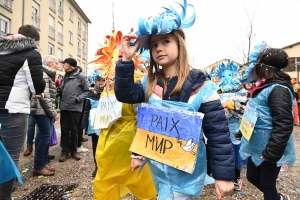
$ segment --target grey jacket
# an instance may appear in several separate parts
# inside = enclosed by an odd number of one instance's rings
[[[79,68],[76,68],[73,72],[69,73],[66,73],[62,80],[60,85],[58,88],[58,92],[60,96],[60,110],[71,111],[82,112],[84,100],[88,94],[89,90],[89,85],[87,79],[87,77],[83,74]]]
[[[53,118],[57,115],[55,103],[56,93],[56,88],[54,80],[55,80],[55,76],[56,72],[54,70],[47,66],[43,65],[43,77],[46,83],[46,86],[44,92],[44,98],[33,98],[31,102],[31,110],[30,114],[33,115],[44,115]]]

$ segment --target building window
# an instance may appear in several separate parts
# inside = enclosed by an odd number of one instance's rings
[[[83,70],[84,74],[86,71],[86,69],[85,64],[86,63],[82,62],[82,66],[81,66]]]
[[[72,32],[69,32],[69,43],[73,44],[73,36]]]
[[[78,17],[78,35],[81,36],[81,21]]]
[[[57,56],[58,60],[61,61],[63,60],[63,51],[62,50],[58,48],[57,51]],[[62,62],[61,64],[60,62],[59,63],[58,67],[59,65],[59,70],[62,70],[63,68]]]
[[[58,43],[63,44],[63,25],[60,23],[58,23]]]
[[[58,5],[58,15],[62,20],[63,18],[63,12],[64,14],[63,5],[63,0],[59,0]]]
[[[73,23],[73,11],[70,7],[69,10],[69,18]]]
[[[82,45],[82,59],[86,60],[86,48],[84,42]]]
[[[34,1],[32,1],[32,25],[33,25],[37,28],[39,29],[40,27],[40,8],[39,4],[38,4]]]
[[[79,56],[81,56],[81,42],[82,41],[78,40],[77,45],[77,51],[78,49],[77,54]]]
[[[48,55],[54,55],[54,44],[53,46],[50,42],[48,45]]]
[[[83,33],[82,37],[83,35],[83,40],[86,41],[87,39],[87,35],[86,26],[84,23],[82,26],[82,35]]]
[[[80,66],[81,68],[81,61],[79,60],[77,60],[77,66]]]
[[[5,35],[9,33],[10,27],[10,20],[7,18],[1,15],[0,16],[0,35]]]
[[[290,72],[295,71],[296,68],[295,63],[295,57],[290,57],[289,59],[289,63],[287,67],[286,68],[285,67],[283,71],[286,72]]]
[[[55,28],[54,22],[55,24],[55,20],[53,16],[49,15],[49,22],[48,20],[49,25],[49,29],[48,36],[52,38],[53,39],[55,39],[55,30],[54,26]]]
[[[50,0],[49,5],[50,9],[54,12],[55,12],[56,4],[56,0]]]
[[[12,10],[12,0],[0,0],[0,4],[9,10]]]

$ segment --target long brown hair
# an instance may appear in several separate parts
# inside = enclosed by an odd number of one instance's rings
[[[178,77],[178,81],[170,95],[178,93],[181,91],[183,84],[187,76],[189,75],[191,67],[189,64],[188,59],[188,54],[186,46],[185,38],[185,34],[183,30],[181,29],[180,29],[172,31],[172,32],[168,34],[170,35],[174,38],[177,43],[178,49],[178,57],[176,63],[177,64],[176,69]],[[152,53],[150,49],[150,64],[148,70],[148,85],[145,97],[145,102],[147,102],[149,98],[152,94],[157,83],[159,77],[160,75],[164,84],[164,94],[166,93],[167,89],[167,79],[164,73],[163,69],[160,69],[158,64],[156,64],[152,56]],[[151,43],[151,38],[150,41]]]

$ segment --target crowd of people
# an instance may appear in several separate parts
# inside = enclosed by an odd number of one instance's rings
[[[91,83],[82,71],[74,58],[67,58],[62,61],[65,74],[58,86],[56,82],[56,72],[59,62],[55,56],[46,55],[42,58],[38,50],[39,34],[36,28],[30,25],[21,26],[17,34],[0,37],[0,135],[2,143],[17,167],[24,142],[27,134],[27,148],[23,156],[29,156],[34,151],[34,161],[33,176],[55,176],[55,169],[49,165],[49,159],[53,158],[49,153],[49,146],[54,127],[54,122],[60,120],[61,132],[61,155],[58,160],[65,163],[69,157],[80,161],[79,152],[87,150],[81,145],[83,132],[91,136],[95,167],[92,175],[95,179],[94,184],[94,199],[119,199],[123,186],[139,199],[178,200],[190,200],[201,195],[207,176],[213,176],[217,198],[220,199],[241,188],[240,172],[245,164],[247,179],[262,192],[265,200],[289,200],[289,195],[276,192],[276,182],[281,166],[286,163],[291,167],[295,162],[295,152],[293,144],[293,125],[299,123],[298,111],[292,108],[297,105],[295,93],[300,89],[291,82],[291,77],[281,70],[289,64],[289,57],[285,51],[271,47],[263,42],[251,53],[250,65],[245,73],[240,72],[243,67],[229,61],[218,66],[209,74],[196,69],[189,64],[185,33],[182,27],[170,23],[168,29],[159,29],[155,32],[148,31],[140,22],[139,34],[127,34],[118,39],[114,48],[120,50],[118,57],[109,67],[115,69],[115,74],[111,77],[98,75]],[[201,124],[194,124],[202,128],[202,132],[189,134],[199,135],[195,165],[192,174],[142,155],[138,152],[130,152],[129,148],[137,130],[136,119],[137,105],[141,103],[146,103],[162,112],[167,108],[180,112],[187,111],[203,113],[204,117]],[[92,111],[97,108],[99,101],[108,90],[112,91],[118,101],[122,103],[122,116],[109,127],[101,130],[92,126]],[[135,57],[140,48],[149,50],[148,72],[143,78],[136,81],[137,66]],[[16,178],[0,183],[0,200],[10,200]],[[57,107],[57,96],[60,96],[59,113]],[[140,111],[140,117],[147,111]],[[151,126],[150,122],[145,122],[147,126]],[[164,21],[168,18],[165,14]]]

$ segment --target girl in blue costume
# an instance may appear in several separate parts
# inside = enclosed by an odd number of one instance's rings
[[[223,108],[216,90],[217,88],[215,84],[208,80],[206,75],[199,70],[192,69],[188,62],[188,53],[186,48],[185,35],[182,29],[180,29],[180,23],[173,23],[168,26],[168,30],[164,32],[162,28],[154,29],[161,32],[141,32],[143,29],[139,26],[140,34],[145,34],[137,40],[135,44],[130,43],[138,37],[132,34],[122,36],[123,59],[117,63],[116,67],[115,84],[115,92],[116,96],[119,101],[132,104],[144,102],[159,107],[159,106],[170,107],[175,106],[179,109],[199,112],[204,113],[204,118],[202,124],[203,130],[208,140],[208,144],[211,154],[212,175],[216,179],[215,184],[216,193],[219,199],[230,194],[233,190],[234,168],[234,162],[232,146],[230,141],[228,125]],[[200,135],[197,157],[194,172],[190,174],[150,159],[148,163],[158,192],[158,200],[189,200],[193,197],[199,197],[203,188],[206,175],[206,161],[205,148]],[[150,48],[150,65],[148,69],[148,76],[144,77],[141,83],[135,83],[133,78],[134,70],[134,65],[132,58],[138,47],[145,48]],[[143,160],[142,156],[133,156],[131,164],[133,170],[141,166]],[[170,12],[165,12],[161,20],[167,19]],[[174,24],[179,26],[169,29]],[[166,24],[163,22],[156,24]],[[176,19],[173,15],[172,19]]]
[[[228,59],[214,68],[211,73],[208,73],[212,80],[220,80],[215,84],[219,85],[220,89],[219,91],[220,95],[221,102],[225,110],[228,121],[231,141],[233,146],[235,165],[234,190],[237,191],[241,190],[242,183],[241,181],[240,174],[242,167],[245,163],[241,158],[239,154],[240,145],[240,141],[235,139],[235,135],[239,130],[240,125],[244,107],[245,107],[247,100],[247,91],[241,87],[242,72],[241,74],[242,67],[241,69],[238,64]]]
[[[94,162],[96,167],[95,168],[94,172],[92,173],[92,177],[95,177],[97,173],[96,153],[96,150],[98,142],[99,137],[100,129],[96,129],[92,126],[92,122],[93,120],[91,114],[91,110],[96,110],[97,107],[99,102],[100,96],[103,91],[103,89],[105,85],[105,79],[99,76],[99,72],[100,71],[96,70],[88,77],[89,83],[94,84],[94,88],[91,90],[90,88],[90,90],[86,98],[86,99],[83,110],[83,115],[82,119],[81,128],[85,129],[86,134],[92,137],[92,145]]]
[[[250,58],[251,64],[247,73],[252,73],[253,77],[257,77],[258,81],[253,85],[246,112],[250,111],[257,114],[257,119],[251,136],[248,142],[243,135],[241,142],[240,154],[243,160],[248,158],[247,169],[247,179],[261,191],[263,192],[265,200],[289,200],[288,195],[277,193],[276,186],[276,182],[281,166],[286,163],[291,167],[295,161],[295,153],[292,133],[293,127],[293,112],[292,114],[294,96],[293,91],[293,87],[290,81],[290,77],[281,70],[288,66],[289,59],[287,53],[280,49],[276,49],[268,47],[265,42],[255,47],[255,51],[250,54]],[[239,138],[242,136],[237,134],[236,137]]]

